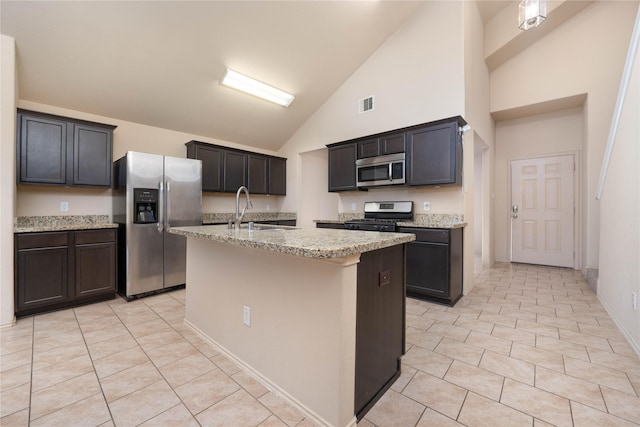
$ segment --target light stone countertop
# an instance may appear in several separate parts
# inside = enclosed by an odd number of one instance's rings
[[[273,211],[259,212],[248,210],[242,219],[247,222],[252,221],[256,222],[261,221],[273,221],[296,220],[298,215],[294,212],[277,212]],[[202,213],[202,225],[221,224],[226,224],[231,220],[235,219],[235,213],[231,212],[227,213]]]
[[[421,222],[415,221],[413,222],[398,222],[397,225],[398,227],[421,228],[433,228],[448,229],[463,228],[468,224],[465,222],[431,221],[427,222]]]
[[[239,230],[228,229],[227,225],[210,225],[208,226],[176,227],[170,229],[171,233],[223,243],[263,250],[311,258],[324,259],[345,257],[401,244],[415,240],[415,235],[406,233],[395,233],[326,229],[285,227],[279,226],[265,227],[261,230],[255,230],[249,231],[246,227]]]
[[[447,229],[462,228],[466,226],[463,215],[455,214],[414,214],[414,221],[398,221],[397,224],[400,227],[427,228],[440,228]],[[346,221],[355,219],[359,219],[364,216],[360,214],[346,214],[340,213],[338,220],[333,219],[331,220],[315,219],[314,223],[323,223],[342,224]]]
[[[14,219],[14,233],[44,232],[59,231],[82,230],[118,228],[118,224],[109,222],[109,215],[61,215],[59,216],[32,216],[18,217]]]

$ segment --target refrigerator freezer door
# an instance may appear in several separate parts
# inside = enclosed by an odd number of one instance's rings
[[[186,283],[186,237],[168,233],[170,227],[197,225],[202,225],[202,185],[201,180],[202,172],[201,161],[192,159],[170,157],[166,156],[164,162],[165,177],[164,181],[165,195],[164,230],[164,287],[169,287]]]
[[[156,290],[163,288],[163,241],[162,224],[158,223],[144,224],[134,224],[134,188],[160,189],[163,181],[163,156],[151,154],[134,152],[128,152],[126,160],[127,175],[126,218],[127,266],[126,291],[128,296],[135,295]],[[159,195],[160,203],[162,203],[162,195]]]

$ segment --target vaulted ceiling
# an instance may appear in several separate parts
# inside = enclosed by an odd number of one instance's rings
[[[228,141],[268,150],[277,150],[401,24],[422,5],[417,1],[106,1],[4,1],[0,3],[0,31],[16,40],[20,99]],[[226,66],[293,93],[297,98],[287,109],[218,85]],[[480,1],[480,9],[485,21],[503,8],[507,1]]]

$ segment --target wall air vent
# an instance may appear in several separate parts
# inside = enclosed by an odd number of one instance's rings
[[[370,96],[359,100],[359,113],[363,113],[371,111],[374,109],[374,96]]]

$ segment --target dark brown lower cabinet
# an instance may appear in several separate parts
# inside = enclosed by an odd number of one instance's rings
[[[111,229],[74,231],[27,233],[15,235],[16,254],[15,259],[15,309],[17,317],[115,298],[116,258],[116,229]]]
[[[390,387],[400,375],[401,365],[400,359],[404,352],[405,340],[404,332],[405,328],[404,245],[397,245],[388,248],[362,253],[357,271],[356,349],[355,400],[355,414],[359,421],[367,412]]]
[[[107,294],[115,291],[116,239],[116,230],[102,231],[75,231],[75,297],[90,297],[94,295]]]
[[[398,232],[412,233],[416,235],[416,240],[406,245],[406,290],[408,296],[416,298],[445,304],[453,306],[462,295],[463,267],[463,228],[447,229],[433,229],[401,227]]]
[[[16,285],[16,312],[32,311],[55,304],[66,303],[69,299],[68,277],[69,265],[69,245],[68,232],[57,232],[16,235],[16,247],[17,251],[15,259],[16,265],[15,273]]]
[[[345,229],[343,223],[325,222],[316,222],[316,228],[320,228],[339,229]]]

